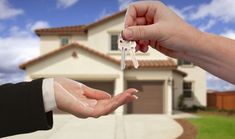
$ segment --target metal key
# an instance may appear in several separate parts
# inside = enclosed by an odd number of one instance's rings
[[[135,56],[135,52],[136,42],[134,41],[127,41],[122,38],[122,35],[120,35],[118,41],[118,47],[121,51],[121,69],[124,70],[125,68],[125,59],[127,52],[131,55],[131,59],[135,68],[138,68],[139,64]]]

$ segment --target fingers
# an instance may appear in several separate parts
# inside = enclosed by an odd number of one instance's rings
[[[73,106],[73,110],[75,110],[75,112],[73,114],[80,118],[93,117],[97,118],[103,115],[109,114],[110,113],[116,109],[120,106],[126,103],[131,102],[137,99],[137,96],[133,95],[138,91],[135,89],[129,89],[111,99],[109,99],[107,103],[102,105],[96,104],[99,106],[91,106],[89,103],[91,102],[85,101],[88,102],[89,106],[88,105],[84,105],[82,101],[81,100],[75,101],[77,102],[76,105]],[[94,102],[91,99],[92,103]]]
[[[137,51],[138,51],[138,50],[144,53],[148,51],[149,47],[148,48],[149,44],[149,41],[145,40],[141,40],[137,41],[137,49],[136,47]]]
[[[152,24],[150,25],[145,25],[135,26],[131,26],[127,28],[124,29],[123,34],[124,39],[129,40],[156,40],[158,33],[158,25],[156,24]]]
[[[136,19],[136,25],[146,25],[147,23],[146,19],[144,17],[140,17]]]
[[[99,90],[91,88],[87,86],[83,85],[83,87],[84,95],[89,98],[100,100],[101,99],[110,99],[111,97],[112,96],[108,93],[104,91]]]
[[[112,98],[108,104],[107,104],[102,112],[102,116],[103,115],[110,113],[116,109],[120,106],[127,103],[137,99],[138,97],[134,95],[137,91],[136,89],[129,89],[120,94]]]
[[[147,18],[151,17],[149,18],[152,18],[147,20],[149,21],[152,21],[153,15],[152,17],[154,11],[155,13],[158,6],[159,2],[136,2],[134,3],[133,3],[128,7],[127,12],[125,18],[125,28],[135,25],[135,24],[137,17],[145,17],[147,14]],[[154,4],[155,6],[153,6]],[[150,14],[151,16],[149,16]]]
[[[125,23],[124,24],[125,28],[131,26],[133,26],[136,18],[137,18],[137,12],[134,6],[130,5],[127,10],[125,18]]]

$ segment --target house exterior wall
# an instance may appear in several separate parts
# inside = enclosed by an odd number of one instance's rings
[[[184,81],[189,81],[193,83],[193,97],[191,98],[187,98],[185,99],[185,103],[187,106],[198,105],[206,106],[206,89],[207,91],[206,82],[206,71],[205,71],[199,67],[195,66],[179,66],[178,69],[187,73],[188,73],[187,77],[185,77]]]
[[[84,45],[88,47],[88,36],[86,35],[75,35],[70,37],[72,38],[69,40],[71,43],[76,42]]]
[[[37,64],[31,65],[27,67],[27,74],[31,76],[32,77],[41,77],[39,76],[47,77],[60,75],[63,76],[70,77],[78,79],[91,79],[95,80],[100,78],[103,79],[114,79],[120,75],[119,65],[113,63],[98,57],[88,53],[88,52],[81,49],[69,48],[71,49],[61,52],[61,54],[55,56],[42,62],[38,62]],[[77,52],[78,54],[78,58],[74,58],[71,56],[73,52]],[[107,66],[111,64],[113,64],[113,66]]]
[[[52,51],[59,48],[60,46],[60,37],[58,36],[40,36],[40,54],[42,55]]]
[[[179,96],[182,94],[183,90],[183,82],[184,78],[180,75],[175,73],[173,75],[173,94],[172,92],[173,96],[173,100],[174,98],[173,103],[173,107],[174,109],[178,109],[178,104]]]

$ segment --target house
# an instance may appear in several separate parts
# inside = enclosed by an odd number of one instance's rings
[[[137,89],[141,92],[138,93],[139,99],[132,103],[118,109],[116,112],[127,113],[158,113],[171,114],[177,107],[178,99],[181,94],[185,97],[185,104],[190,105],[206,105],[206,73],[205,71],[189,62],[170,58],[162,54],[151,48],[147,53],[143,53],[137,52],[136,55],[140,65],[138,69],[134,69],[129,56],[127,56],[127,64],[126,69],[122,71],[120,68],[120,60],[121,54],[117,47],[117,42],[118,36],[123,29],[124,21],[125,11],[122,11],[109,16],[88,25],[70,26],[40,29],[36,30],[36,34],[40,37],[40,56],[20,65],[20,68],[25,70],[27,75],[26,80],[30,80],[43,77],[50,77],[61,76],[70,78],[82,82],[87,85],[96,88],[104,90],[111,93],[117,94],[128,88],[132,87]]]

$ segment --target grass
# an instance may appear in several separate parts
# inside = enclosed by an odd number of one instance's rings
[[[235,139],[235,118],[234,116],[230,116],[214,114],[198,114],[202,117],[201,118],[193,119],[189,119],[190,122],[197,127],[198,131],[197,139]]]

